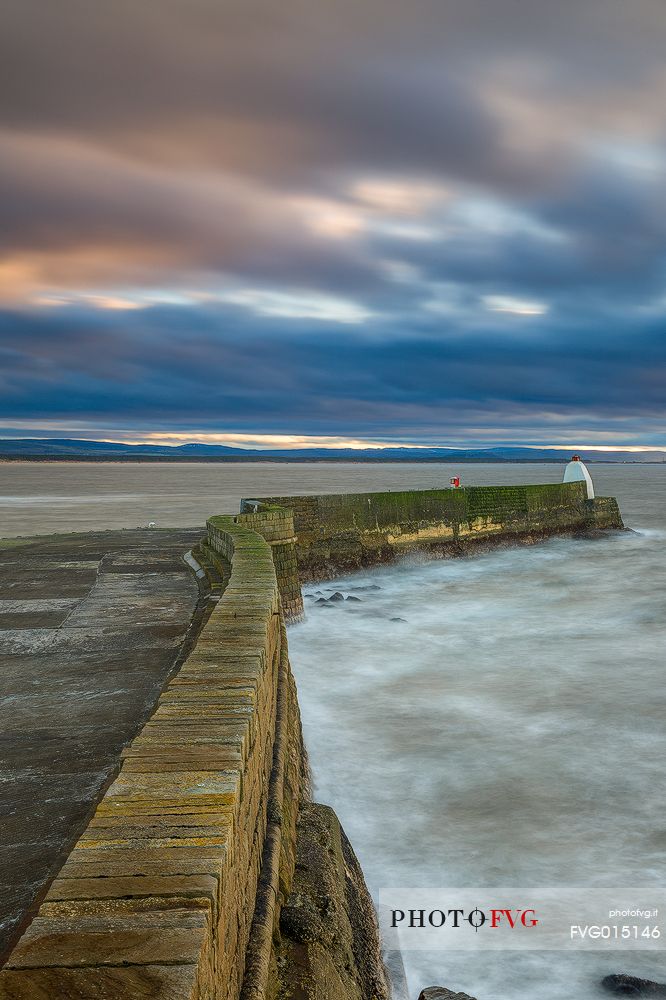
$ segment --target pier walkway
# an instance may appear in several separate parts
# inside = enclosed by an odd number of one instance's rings
[[[38,900],[84,828],[97,800],[115,773],[121,751],[147,720],[167,679],[189,649],[204,613],[195,577],[182,557],[201,537],[204,530],[154,530],[140,529],[43,537],[22,545],[0,540],[0,872],[0,964]]]

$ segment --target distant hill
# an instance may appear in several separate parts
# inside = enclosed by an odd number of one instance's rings
[[[14,439],[0,439],[0,456],[4,457],[17,455],[23,457],[96,457],[105,458],[128,457],[159,457],[186,458],[194,456],[200,459],[209,456],[213,457],[236,456],[240,453],[238,449],[214,445],[187,444],[182,446],[134,445],[117,442],[98,441],[81,439],[42,439],[38,438]],[[253,453],[242,451],[243,455]]]
[[[125,443],[63,438],[57,439],[26,438],[22,439],[0,439],[0,459],[46,461],[57,460],[116,461],[278,461],[428,462],[466,463],[473,462],[551,462],[564,463],[570,457],[568,452],[545,448],[502,447],[466,450],[445,448],[416,449],[412,448],[369,448],[364,450],[311,448],[292,450],[249,450],[220,445],[210,445],[195,443],[176,446],[160,445],[133,445]],[[659,452],[643,452],[639,454],[621,451],[599,453],[582,451],[578,452],[588,462],[664,462],[666,455]]]

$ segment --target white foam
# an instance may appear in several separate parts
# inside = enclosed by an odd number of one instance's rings
[[[666,755],[662,643],[666,618],[666,532],[651,531],[649,546],[644,535],[609,536],[599,541],[556,540],[539,547],[507,549],[476,558],[384,569],[336,581],[332,588],[361,597],[362,603],[339,603],[333,611],[307,603],[308,620],[290,631],[290,646],[318,799],[335,807],[358,853],[373,893],[383,886],[495,885],[594,886],[648,884],[662,878],[665,837],[662,762]],[[654,958],[636,955],[484,955],[483,963],[449,955],[406,954],[405,961],[412,994],[436,982],[483,999],[594,1000],[598,978],[624,969],[651,978],[663,977]],[[379,591],[349,591],[347,587],[377,583]]]

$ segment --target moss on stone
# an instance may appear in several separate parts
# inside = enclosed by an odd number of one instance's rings
[[[551,534],[623,526],[617,507],[589,506],[583,482],[391,491],[368,493],[259,498],[268,510],[293,513],[299,572],[301,580],[321,580],[379,563],[389,562],[409,549],[435,554],[458,554],[464,547],[484,541],[536,540]]]

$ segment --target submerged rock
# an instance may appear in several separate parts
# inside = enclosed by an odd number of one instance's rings
[[[456,993],[444,987],[436,986],[432,986],[423,989],[420,994],[418,1000],[475,1000],[467,994],[462,992]]]
[[[347,596],[345,601],[348,601],[360,603],[362,602],[360,598],[353,596]]]
[[[662,984],[625,974],[613,974],[605,977],[601,982],[601,986],[610,992],[620,995],[655,997],[666,997],[666,984]]]
[[[393,622],[399,622],[406,623],[407,620],[404,619],[400,617],[391,617],[389,620]]]

